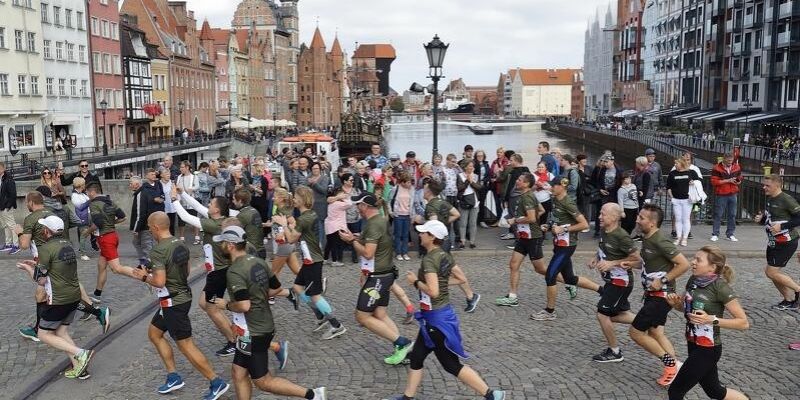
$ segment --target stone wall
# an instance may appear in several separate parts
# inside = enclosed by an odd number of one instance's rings
[[[103,180],[102,184],[104,192],[110,195],[112,200],[128,215],[130,213],[132,202],[132,195],[128,187],[129,180]],[[24,198],[27,193],[34,190],[39,185],[39,181],[21,181],[16,183],[18,196],[17,203],[17,209],[15,213],[15,219],[19,224],[28,215],[28,211],[26,207]],[[72,186],[65,188],[68,194],[72,192]]]

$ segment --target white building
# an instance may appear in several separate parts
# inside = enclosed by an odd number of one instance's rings
[[[609,114],[611,110],[611,99],[613,88],[613,69],[615,14],[611,11],[617,7],[612,2],[608,6],[602,22],[599,15],[595,15],[595,20],[590,23],[585,33],[585,45],[583,74],[584,80],[584,97],[585,119],[593,120],[600,116]]]
[[[89,51],[86,17],[86,0],[47,0],[47,3],[42,2],[40,16],[43,41],[41,52],[44,59],[44,93],[47,97],[47,108],[48,114],[45,118],[45,125],[51,128],[56,135],[64,140],[68,134],[76,140],[75,147],[93,147],[95,143],[94,132]],[[121,73],[121,60],[117,57],[112,61],[114,73]]]
[[[573,76],[580,70],[570,69],[521,69],[517,68],[512,85],[512,114],[518,116],[569,116],[571,112],[572,90]]]
[[[46,101],[43,91],[44,68],[40,53],[42,44],[42,36],[38,0],[10,0],[0,3],[0,53],[2,57],[0,64],[0,156],[8,155],[12,139],[20,152],[41,150],[44,146],[43,121],[46,111]],[[9,134],[13,128],[14,134]]]

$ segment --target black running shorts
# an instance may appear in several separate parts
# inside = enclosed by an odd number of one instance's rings
[[[798,248],[798,240],[794,240],[789,242],[780,244],[776,243],[773,247],[768,246],[766,250],[767,266],[782,268],[786,266]]]
[[[606,283],[604,286],[602,295],[597,305],[597,312],[606,316],[613,317],[625,311],[630,311],[629,295],[631,294],[633,287],[629,286],[626,287],[614,285],[610,283]]]
[[[73,320],[78,306],[78,302],[61,305],[54,305],[42,304],[39,327],[41,329],[52,331],[56,330],[59,326],[63,325],[68,326]]]
[[[530,260],[534,261],[539,260],[543,258],[543,238],[537,238],[533,239],[517,239],[515,245],[514,252],[522,254],[524,256],[529,256]]]
[[[302,265],[298,274],[295,279],[294,284],[305,288],[305,294],[309,296],[313,296],[322,294],[322,262],[317,262],[309,265]]]
[[[189,315],[191,301],[169,307],[161,308],[156,312],[151,321],[151,325],[164,332],[168,332],[175,341],[186,339],[192,337],[192,330]]]
[[[660,297],[649,296],[644,299],[644,304],[635,317],[632,326],[640,332],[645,332],[652,328],[665,325],[668,315],[672,308],[665,299]]]
[[[206,278],[206,282],[203,290],[205,294],[205,299],[207,303],[211,303],[213,298],[223,298],[227,287],[227,267],[220,270],[215,270],[208,273]]]
[[[371,313],[378,307],[388,307],[390,296],[390,290],[396,278],[394,273],[389,273],[372,276],[367,277],[365,282],[360,291],[358,296],[356,310]]]
[[[267,375],[269,371],[269,361],[268,359],[270,344],[275,333],[262,336],[255,336],[251,337],[251,341],[252,351],[251,355],[247,355],[241,352],[237,349],[234,355],[233,364],[241,367],[247,369],[251,379],[256,380],[261,378]]]

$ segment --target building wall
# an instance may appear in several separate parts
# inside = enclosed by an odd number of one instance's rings
[[[584,98],[585,94],[584,91],[583,72],[579,71],[574,74],[574,77],[571,92],[571,102],[570,117],[578,120],[584,118],[584,112],[585,108],[584,103]]]
[[[45,72],[40,52],[42,45],[42,32],[40,20],[40,3],[36,0],[31,8],[12,5],[11,0],[0,4],[0,27],[3,31],[4,42],[0,43],[2,58],[0,65],[0,156],[9,156],[9,129],[18,126],[25,128],[21,130],[32,129],[32,145],[19,147],[19,152],[37,151],[44,148],[43,120],[47,112],[44,82]],[[21,30],[25,39],[28,33],[33,34],[35,39],[35,52],[28,52],[24,42],[22,51],[15,48],[15,30]],[[26,80],[25,94],[20,94],[18,86],[18,78],[21,74]],[[38,82],[38,94],[31,94],[31,77],[35,77]],[[7,86],[2,83],[2,78],[6,78]]]
[[[128,143],[125,133],[125,122],[124,101],[122,101],[123,81],[121,65],[119,5],[116,0],[101,1],[97,0],[88,0],[89,18],[88,25],[89,29],[92,66],[92,85],[94,89],[91,94],[93,99],[94,117],[97,122],[96,132],[100,146],[106,143],[110,149],[119,144]],[[108,108],[105,113],[106,129],[102,125],[103,118],[100,103],[103,99],[108,103]],[[110,59],[111,71],[105,71],[105,58]]]
[[[167,59],[151,59],[151,72],[153,76],[153,101],[161,105],[163,114],[154,118],[150,125],[152,135],[157,138],[165,138],[172,134],[171,116],[172,108],[170,101],[170,86],[169,63]]]
[[[682,40],[680,18],[682,14],[682,1],[670,0],[656,3],[645,9],[644,22],[647,33],[645,43],[645,79],[649,81],[653,90],[654,108],[661,109],[680,104],[681,50],[680,40]]]
[[[569,116],[571,109],[572,85],[548,85],[546,86],[524,86],[521,91],[522,95],[521,104],[521,114],[527,116],[556,115]]]
[[[613,29],[615,22],[615,14],[611,12],[613,1],[608,7],[603,18],[596,16],[587,29],[585,36],[584,67],[584,112],[587,119],[593,120],[602,115],[607,115],[611,108],[611,97],[613,86],[613,72],[614,34]]]

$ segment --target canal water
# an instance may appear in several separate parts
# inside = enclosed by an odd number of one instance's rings
[[[464,146],[470,143],[476,150],[485,150],[489,162],[494,161],[496,149],[501,146],[507,150],[513,150],[523,156],[524,162],[531,170],[540,157],[537,152],[538,142],[549,141],[551,150],[555,148],[561,149],[562,153],[571,155],[586,154],[590,161],[590,166],[594,164],[604,149],[588,146],[558,136],[543,130],[540,124],[527,124],[495,127],[493,135],[475,135],[466,126],[453,124],[448,121],[439,121],[439,153],[445,155],[453,153],[461,160]],[[387,154],[396,153],[404,159],[406,151],[415,151],[419,160],[430,161],[432,154],[432,122],[411,122],[409,123],[394,123],[386,136],[386,141],[388,148]],[[633,168],[633,160],[618,160],[625,169]]]

